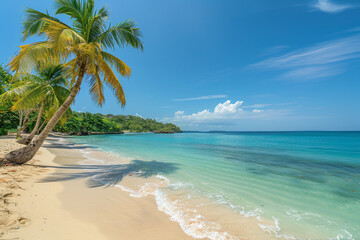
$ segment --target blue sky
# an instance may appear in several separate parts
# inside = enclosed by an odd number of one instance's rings
[[[96,5],[101,6],[106,5],[110,11],[109,22],[115,23],[128,19],[134,19],[143,32],[144,51],[129,49],[119,49],[113,52],[133,69],[131,78],[121,80],[127,96],[127,106],[123,108],[117,104],[110,90],[107,90],[105,105],[101,108],[92,103],[85,82],[73,108],[73,110],[117,114],[130,114],[178,124],[185,130],[360,130],[360,1],[350,0],[279,0],[275,1],[261,0],[159,0],[155,1],[141,0],[124,1],[114,0],[97,0]],[[43,11],[47,9],[53,14],[53,1],[27,0],[2,1],[3,12],[0,16],[2,24],[1,50],[0,63],[6,63],[18,50],[20,44],[24,6]]]

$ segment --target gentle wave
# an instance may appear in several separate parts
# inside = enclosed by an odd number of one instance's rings
[[[186,208],[178,201],[170,201],[164,191],[160,190],[160,186],[165,187],[169,187],[174,189],[178,189],[189,185],[181,182],[175,183],[170,183],[169,179],[162,175],[159,174],[155,177],[160,180],[162,184],[151,182],[144,183],[139,190],[134,190],[120,184],[111,185],[118,188],[119,188],[123,191],[128,192],[131,197],[137,197],[154,196],[159,210],[169,215],[171,220],[177,222],[185,233],[188,235],[198,239],[208,238],[212,240],[238,240],[241,238],[230,235],[226,232],[220,232],[221,226],[214,222],[207,221],[202,215],[197,214],[197,210]],[[81,164],[86,164],[95,162],[105,164],[105,161],[97,158],[91,157],[91,152],[81,149],[82,154],[86,160],[81,161]],[[109,185],[110,183],[103,180],[100,173],[92,177],[92,180],[99,182],[104,185]],[[112,153],[116,155],[118,154]]]
[[[137,197],[154,196],[159,210],[169,215],[171,220],[177,222],[186,234],[198,239],[207,238],[214,240],[223,240],[232,239],[236,240],[240,238],[222,230],[221,225],[215,222],[209,221],[194,208],[190,208],[178,200],[171,200],[165,190],[170,188],[175,190],[188,187],[190,185],[180,182],[172,183],[164,176],[159,174],[155,177],[161,182],[148,182],[140,186],[139,190],[135,190],[119,184],[114,185],[112,186],[117,187],[124,191],[128,192],[130,196]],[[234,204],[227,200],[224,195],[218,194],[209,194],[205,197],[216,200],[219,204],[230,207],[245,217],[252,217],[256,219],[260,222],[258,225],[262,230],[277,238],[292,239],[297,239],[296,237],[283,233],[279,221],[276,217],[272,217],[273,221],[273,224],[267,224],[261,223],[262,219],[263,211],[258,208],[250,211],[246,211],[245,208]],[[293,218],[297,221],[302,221],[312,217],[321,218],[320,215],[313,213],[300,213],[294,209],[286,211],[287,215]],[[82,161],[82,164],[95,163],[106,164],[106,165],[114,163],[105,161],[91,156],[92,152],[80,149],[86,159]],[[329,239],[335,239],[344,240],[342,239],[354,240],[353,236],[346,230],[344,229],[335,237]],[[101,178],[101,174],[92,177],[92,179],[106,185],[110,183]],[[113,156],[130,162],[133,158],[122,158],[118,153],[112,152],[111,153],[107,152]],[[188,194],[188,199],[192,196]]]

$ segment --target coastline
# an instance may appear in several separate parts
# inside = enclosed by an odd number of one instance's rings
[[[131,197],[128,192],[119,189],[108,185],[103,185],[92,180],[92,176],[100,172],[113,171],[113,167],[107,168],[103,168],[99,165],[87,163],[84,155],[84,146],[68,144],[60,144],[54,143],[60,138],[49,138],[48,142],[44,147],[48,148],[50,152],[56,155],[54,162],[61,167],[53,174],[44,179],[44,181],[53,182],[60,182],[64,186],[63,190],[58,196],[64,209],[81,221],[88,222],[97,226],[107,239],[119,239],[119,236],[124,239],[153,239],[166,240],[170,239],[179,240],[193,239],[184,233],[178,224],[170,220],[168,216],[164,213],[159,211],[154,200],[150,197],[142,198]],[[128,182],[135,183],[134,179],[124,176],[123,181]],[[99,150],[99,157],[103,158],[110,157]],[[127,163],[125,159],[124,164]]]
[[[76,166],[78,161],[85,160],[79,149],[64,149],[64,145],[60,146],[55,143],[59,138],[50,137],[36,155],[34,159],[24,166],[8,166],[0,168],[1,177],[5,182],[0,182],[1,202],[1,212],[5,213],[0,218],[0,239],[49,239],[49,235],[53,239],[86,239],[95,240],[116,239],[120,236],[124,239],[193,239],[185,234],[177,224],[171,221],[165,213],[158,211],[156,204],[151,198],[132,198],[127,192],[114,190],[110,187],[89,187],[84,179],[75,178],[74,180],[62,178],[74,174],[85,173]],[[16,143],[12,135],[0,138],[0,158],[9,151],[24,146]],[[53,180],[60,174],[62,180]]]
[[[177,201],[177,197],[165,200],[158,192],[159,188],[166,187],[169,183],[165,177],[153,173],[148,176],[143,176],[142,168],[134,167],[133,159],[125,158],[90,146],[68,142],[66,137],[57,138],[49,138],[48,142],[54,141],[50,146],[45,145],[51,152],[57,156],[54,161],[63,167],[44,180],[49,181],[62,182],[64,189],[59,195],[65,209],[80,219],[97,225],[109,239],[118,239],[119,234],[126,239],[154,239],[158,240],[177,239],[249,239],[258,240],[275,239],[269,233],[260,229],[255,219],[236,214],[230,209],[218,208],[213,213],[213,222],[209,219],[204,219],[195,209],[180,209],[168,204]],[[140,162],[145,165],[145,171],[153,169],[152,162]],[[163,166],[158,162],[154,162],[158,172]],[[270,221],[262,220],[265,225],[272,225]],[[201,199],[201,204],[208,205],[207,200]],[[217,220],[221,220],[222,226],[216,224]]]
[[[168,183],[157,176],[139,177],[134,169],[124,169],[124,166],[130,165],[130,159],[117,159],[115,164],[105,165],[101,164],[99,159],[105,159],[107,163],[118,157],[91,147],[67,142],[66,137],[50,136],[32,162],[20,168],[37,169],[36,175],[33,171],[17,172],[28,177],[20,182],[21,188],[21,196],[14,195],[15,209],[12,213],[19,211],[26,224],[9,225],[5,239],[46,239],[50,236],[54,239],[116,239],[120,236],[124,239],[184,240],[197,238],[204,239],[241,239],[271,239],[275,239],[267,233],[261,230],[251,218],[241,217],[233,218],[232,211],[224,211],[224,209],[217,209],[214,213],[214,218],[223,220],[225,230],[231,230],[231,235],[222,229],[214,231],[210,228],[198,227],[205,223],[195,217],[184,222],[179,221],[167,207],[161,204],[154,193],[158,187]],[[110,182],[101,183],[94,178],[100,174],[110,176]],[[21,147],[12,138],[12,146]],[[233,228],[241,223],[242,229]],[[91,157],[86,155],[91,153]]]

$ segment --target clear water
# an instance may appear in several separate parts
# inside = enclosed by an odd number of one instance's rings
[[[331,239],[360,239],[360,132],[228,132],[226,133],[187,133],[164,135],[166,134],[134,134],[73,137],[72,141],[98,147],[106,151],[114,152],[126,157],[143,161],[155,161],[163,164],[148,165],[143,170],[163,175],[172,183],[182,183],[184,193],[201,195],[217,204],[231,208],[234,212],[275,221],[272,227],[266,227],[259,222],[259,227],[275,236],[292,238]]]

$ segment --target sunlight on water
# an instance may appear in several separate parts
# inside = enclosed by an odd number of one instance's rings
[[[236,214],[256,220],[258,228],[276,237],[290,238],[335,239],[360,239],[360,132],[260,132],[258,133],[187,133],[167,135],[147,134],[103,135],[71,138],[72,141],[89,145],[136,160],[175,164],[173,169],[169,170],[165,164],[139,166],[142,172],[151,171],[168,180],[169,186],[153,191],[160,208],[176,219],[190,235],[196,235],[200,230],[196,228],[189,228],[192,217],[196,223],[200,223],[200,218],[211,217],[211,209],[215,209],[219,206],[224,206]],[[231,239],[231,232],[215,232],[218,222],[212,222],[213,239]],[[178,214],[186,208],[190,217],[186,220]],[[208,202],[205,213],[200,215],[202,202]],[[197,209],[197,214],[190,214],[191,210]],[[176,199],[171,204],[169,199]]]

